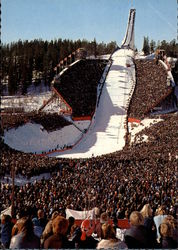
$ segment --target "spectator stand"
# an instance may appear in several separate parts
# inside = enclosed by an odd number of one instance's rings
[[[88,117],[92,115],[95,106],[96,98],[97,93],[96,92],[97,82],[103,72],[102,68],[107,63],[103,60],[92,60],[86,59],[88,60],[82,60],[75,64],[66,71],[60,76],[60,83],[56,82],[54,83],[54,87],[57,91],[65,100],[65,102],[69,104],[72,109],[72,118],[79,120],[79,117]],[[86,98],[86,94],[90,94],[90,99]],[[68,86],[66,89],[66,84]],[[104,65],[102,66],[102,62]]]
[[[133,96],[131,100],[131,104],[129,108],[129,118],[139,119],[143,119],[145,115],[146,115],[163,100],[169,95],[171,94],[173,90],[172,86],[167,86],[167,72],[160,62],[157,66],[153,60],[135,60],[136,65],[136,69],[137,81],[135,90]],[[137,106],[138,98],[141,98],[142,102],[139,106]],[[133,104],[134,101],[134,106]]]

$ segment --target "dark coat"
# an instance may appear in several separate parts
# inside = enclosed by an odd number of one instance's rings
[[[47,249],[58,249],[62,248],[65,249],[74,248],[74,245],[70,242],[68,241],[67,237],[61,235],[55,234],[53,234],[53,235],[46,239],[44,243],[44,248]]]
[[[131,226],[131,228],[126,230],[124,237],[124,240],[128,247],[129,248],[147,248],[151,247],[151,244],[150,244],[148,231],[146,229],[143,225],[138,225],[140,226]]]
[[[78,242],[78,248],[85,249],[96,249],[96,247],[98,243],[99,242],[92,237],[93,236],[90,236],[86,237],[86,240],[80,240],[80,242]]]
[[[145,218],[144,219],[144,226],[149,230],[147,231],[152,231],[152,227],[154,226],[156,230],[156,226],[152,217],[147,217]]]
[[[156,226],[152,217],[147,217],[145,218],[144,219],[144,225],[148,232],[150,240],[150,243],[153,244],[149,247],[157,248],[158,246],[156,238],[157,240],[157,233]]]
[[[174,238],[168,237],[161,237],[160,241],[161,247],[161,248],[166,249],[173,249],[177,248],[177,242],[172,239]]]

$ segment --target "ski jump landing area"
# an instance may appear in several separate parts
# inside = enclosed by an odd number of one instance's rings
[[[113,54],[111,59],[113,61],[104,84],[98,108],[97,108],[90,127],[87,133],[83,137],[79,144],[75,146],[70,150],[63,152],[57,152],[49,155],[53,157],[78,158],[88,158],[94,156],[99,156],[105,154],[114,152],[122,149],[125,145],[126,126],[127,110],[130,100],[132,94],[135,86],[135,66],[133,62],[134,53],[133,50],[124,48],[125,49],[119,49]]]

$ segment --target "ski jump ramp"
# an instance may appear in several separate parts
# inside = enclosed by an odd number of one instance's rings
[[[134,50],[134,34],[135,18],[136,10],[134,9],[130,9],[129,15],[127,28],[124,40],[123,40],[121,48],[130,48]]]
[[[106,78],[100,99],[100,101],[92,120],[91,125],[89,129],[82,139],[79,144],[75,146],[70,150],[65,151],[51,154],[50,156],[54,157],[75,158],[89,158],[95,156],[99,156],[105,154],[111,153],[117,151],[122,150],[125,145],[125,138],[127,131],[126,125],[127,115],[127,111],[131,96],[134,90],[135,84],[135,66],[133,62],[134,53],[133,49],[134,45],[134,30],[135,10],[130,10],[128,25],[126,35],[121,47],[121,48],[114,52],[111,58],[112,60],[112,64]]]

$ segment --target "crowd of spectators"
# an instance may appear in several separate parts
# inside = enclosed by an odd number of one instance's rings
[[[176,216],[176,175],[178,163],[177,149],[178,145],[177,135],[178,127],[177,118],[177,113],[161,116],[162,120],[152,126],[141,131],[136,137],[134,142],[130,145],[129,144],[121,151],[111,154],[98,157],[93,157],[89,159],[61,159],[44,157],[18,152],[10,148],[2,142],[2,158],[1,177],[11,173],[12,166],[14,166],[16,174],[28,177],[46,172],[51,172],[51,178],[47,180],[44,179],[20,186],[15,186],[15,191],[14,210],[16,218],[22,218],[19,229],[19,236],[14,233],[15,237],[8,241],[12,248],[19,247],[38,248],[40,245],[37,227],[46,221],[50,221],[49,230],[45,239],[41,245],[45,248],[100,248],[99,244],[91,236],[86,234],[86,226],[81,227],[77,234],[72,226],[70,230],[74,233],[69,240],[67,236],[68,228],[68,222],[65,218],[65,212],[66,208],[78,210],[88,210],[95,207],[99,208],[101,215],[104,211],[113,220],[122,219],[130,217],[130,222],[131,228],[126,231],[123,242],[118,241],[112,227],[106,225],[102,227],[103,232],[101,236],[102,240],[101,247],[125,244],[129,248],[157,248],[176,248],[176,244],[174,238],[175,227],[172,222]],[[1,204],[3,209],[11,205],[12,193],[12,187],[11,183],[1,184]],[[42,216],[44,219],[39,221],[38,210],[43,211]],[[131,110],[136,110],[135,102],[131,102]],[[142,99],[140,98],[136,105],[141,107]],[[148,139],[146,142],[142,140],[144,135],[148,135]],[[21,244],[22,238],[25,239],[27,245]],[[29,246],[29,235],[32,240],[33,244]],[[30,227],[29,231],[24,229],[24,225]],[[144,109],[141,109],[139,114],[144,113]],[[32,222],[36,231],[33,232]],[[158,207],[162,208],[160,213]],[[58,215],[54,216],[57,210]],[[155,244],[150,246],[150,242]],[[25,233],[25,237],[21,236]]]
[[[137,140],[131,146],[113,154],[89,159],[75,160],[40,157],[36,155],[19,152],[9,148],[8,146],[1,142],[2,154],[1,177],[10,174],[13,165],[16,171],[16,175],[22,175],[28,177],[46,172],[50,172],[53,177],[49,180],[43,180],[34,184],[29,184],[23,187],[16,187],[16,193],[18,196],[18,208],[24,207],[24,202],[30,205],[41,206],[46,206],[47,213],[56,206],[62,208],[64,213],[66,207],[72,208],[78,210],[82,210],[87,207],[93,208],[95,206],[99,206],[104,210],[110,211],[111,215],[119,206],[119,217],[123,218],[126,212],[128,213],[141,207],[144,202],[149,200],[153,208],[162,203],[166,203],[168,211],[171,208],[173,213],[175,209],[175,194],[176,186],[175,173],[178,160],[176,157],[178,145],[177,134],[178,129],[177,114],[170,114],[162,117],[163,120],[151,127],[143,130],[138,136],[142,139],[142,134],[148,135],[149,141],[143,142]],[[6,207],[10,205],[11,184],[4,186],[5,192],[2,192],[2,203]],[[29,201],[28,192],[32,195]]]
[[[145,130],[149,137],[150,141],[146,143],[137,142],[129,148],[117,153],[94,158],[79,160],[60,159],[35,156],[31,154],[24,154],[23,161],[21,161],[20,154],[14,155],[10,153],[2,162],[8,161],[8,167],[16,161],[16,170],[18,174],[23,169],[22,174],[27,175],[38,174],[46,171],[51,172],[51,179],[47,180],[43,180],[20,187],[15,186],[16,202],[15,200],[16,214],[23,209],[25,205],[37,208],[44,208],[46,214],[50,214],[55,209],[60,210],[65,216],[65,209],[69,208],[77,210],[82,210],[100,206],[101,211],[107,211],[112,218],[116,213],[118,218],[125,218],[126,214],[130,214],[134,210],[139,210],[148,201],[155,211],[158,205],[164,204],[167,213],[168,212],[175,216],[176,203],[175,199],[176,195],[176,178],[175,174],[178,161],[176,157],[176,150],[178,147],[178,143],[176,134],[178,130],[177,117],[176,113],[163,117],[164,120]],[[2,186],[2,204],[7,208],[11,203],[11,184],[6,184]],[[6,165],[2,168],[8,172]],[[6,174],[5,171],[2,175]]]
[[[37,123],[37,124],[41,124],[45,130],[50,131],[52,131],[63,128],[64,127],[71,124],[69,121],[68,121],[62,116],[56,113],[52,113],[40,112],[39,113],[35,112],[28,112],[30,113],[10,114],[3,114],[1,118],[1,127],[3,130],[12,128],[16,128],[23,125],[28,122]]]
[[[59,163],[63,162],[62,160],[58,160],[54,158],[49,158],[46,156],[41,157],[34,154],[30,153],[29,154],[18,151],[11,148],[7,145],[1,140],[0,144],[1,148],[1,161],[0,176],[1,180],[5,177],[10,177],[12,173],[12,168],[15,169],[15,175],[19,177],[24,177],[28,179],[33,176],[37,176],[43,173],[49,173],[54,171],[58,169]]]
[[[60,76],[59,83],[58,81],[54,84],[54,88],[60,93],[65,100],[71,107],[73,111],[72,115],[73,117],[82,116],[91,116],[95,109],[96,104],[97,92],[97,87],[103,73],[106,65],[108,61],[99,59],[88,59],[86,60],[81,60],[76,63],[70,67]]]
[[[60,129],[66,126],[70,125],[72,124],[68,121],[62,116],[56,113],[50,113],[40,112],[40,113],[33,116],[31,120],[36,123],[41,124],[45,130],[49,131],[53,131],[59,129]]]
[[[156,107],[151,110],[151,113],[154,114],[159,114],[169,112],[173,112],[177,110],[178,110],[178,104],[176,98],[176,96],[172,93],[169,95],[160,102]]]
[[[167,72],[163,65],[159,64],[158,65],[152,60],[135,60],[136,72],[136,85],[132,99],[129,111],[129,116],[132,117],[142,119],[144,116],[146,114],[166,97],[166,95],[170,92],[172,88],[171,86],[167,86]]]
[[[129,218],[130,224],[130,228],[123,231],[121,230],[110,220],[101,221],[102,215],[108,213],[102,213],[100,216],[100,221],[85,219],[80,225],[75,223],[75,220],[72,216],[67,219],[61,215],[60,211],[53,212],[50,218],[46,219],[45,214],[43,209],[40,209],[35,213],[28,211],[20,215],[13,223],[9,215],[3,215],[1,218],[1,224],[2,228],[1,235],[1,248],[20,249],[37,249],[41,248],[46,249],[112,249],[138,249],[142,248],[161,249],[159,248],[168,249],[175,249],[177,246],[177,238],[176,225],[174,217],[170,215],[166,215],[160,220],[159,229],[159,237],[158,237],[154,220],[160,215],[152,216],[152,210],[149,204],[145,204],[141,211],[132,211]],[[118,231],[122,231],[122,237],[119,236]],[[147,215],[148,210],[144,208],[148,206],[150,211]],[[98,235],[98,227],[101,233],[102,234]],[[159,207],[158,210],[163,208]]]
[[[16,177],[23,177],[28,179],[34,176],[37,176],[44,173],[51,173],[59,169],[59,167],[64,167],[68,168],[69,164],[68,160],[52,158],[50,158],[46,156],[40,156],[30,153],[25,153],[12,149],[1,141],[0,143],[1,149],[1,160],[0,177],[1,181],[5,176],[7,181],[8,177],[11,177],[12,172],[12,169],[15,169],[15,173]]]
[[[136,135],[134,141],[134,142],[131,147],[129,146],[127,147],[121,152],[116,153],[120,159],[126,158],[129,159],[135,158],[144,159],[157,159],[158,162],[159,160],[160,159],[165,160],[169,159],[171,160],[176,159],[177,153],[178,144],[177,137],[178,126],[177,121],[177,113],[168,115],[161,115],[154,118],[158,118],[162,119],[161,121],[156,124],[151,126],[152,127],[147,127]],[[144,142],[144,135],[148,136],[148,140]]]
[[[31,112],[27,113],[5,113],[1,115],[1,128],[3,133],[3,130],[7,130],[13,128],[18,128],[16,127],[21,126],[26,123],[29,119],[31,117],[34,115],[34,112]]]

